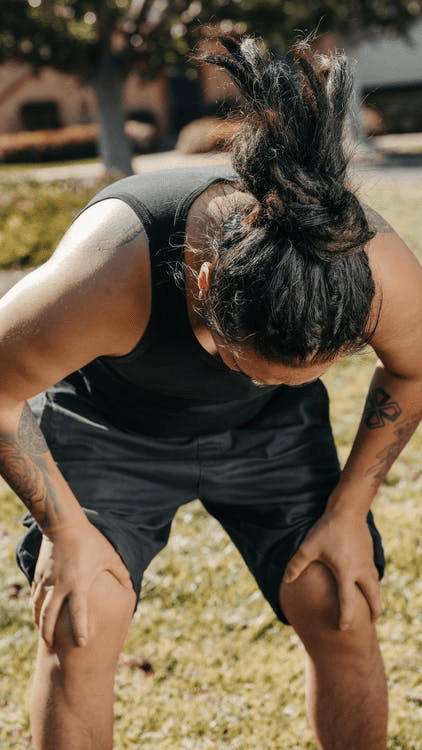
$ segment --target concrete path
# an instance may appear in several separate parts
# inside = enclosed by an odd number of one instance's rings
[[[378,136],[373,138],[374,152],[366,151],[357,154],[357,158],[352,162],[350,171],[351,176],[367,186],[376,188],[378,184],[384,188],[412,187],[412,189],[422,189],[422,133],[409,133],[405,134]]]
[[[135,173],[156,171],[162,169],[207,164],[229,164],[230,160],[227,154],[183,154],[177,151],[168,151],[135,156],[132,163]],[[29,178],[41,182],[48,182],[56,180],[75,179],[96,179],[104,175],[104,169],[100,161],[83,164],[78,163],[72,164],[48,166],[36,165],[27,170],[21,170],[15,173],[23,179]],[[1,166],[0,168],[0,181],[1,179]]]
[[[422,184],[422,133],[379,136],[372,138],[375,150],[358,149],[352,168],[352,174],[371,180],[378,176],[384,181],[399,182],[403,180]],[[159,169],[182,167],[205,164],[230,164],[230,157],[225,153],[199,154],[185,154],[175,150],[135,156],[133,160],[134,171],[138,173],[155,171]],[[29,178],[42,182],[70,179],[98,179],[105,173],[100,160],[90,163],[82,164],[78,163],[52,166],[34,165],[31,169],[15,171],[23,179]],[[9,170],[4,174],[11,175]],[[2,171],[0,166],[0,182]]]

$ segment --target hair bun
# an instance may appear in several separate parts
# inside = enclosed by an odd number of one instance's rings
[[[233,141],[232,162],[245,190],[255,196],[261,207],[250,212],[246,220],[251,225],[268,223],[287,233],[300,249],[330,260],[339,254],[360,251],[371,236],[363,211],[353,193],[345,183],[348,160],[343,149],[343,133],[352,87],[352,79],[347,59],[344,54],[319,55],[312,50],[309,40],[302,40],[295,45],[291,56],[281,59],[266,54],[262,46],[251,36],[239,41],[232,38],[220,39],[226,53],[214,55],[203,55],[201,59],[220,65],[230,74],[243,96],[242,124]]]

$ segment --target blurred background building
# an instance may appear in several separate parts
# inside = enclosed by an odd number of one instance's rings
[[[95,155],[98,145],[105,165],[130,171],[130,151],[143,152],[170,148],[177,144],[187,150],[207,150],[219,146],[228,134],[221,125],[221,115],[228,111],[236,93],[224,74],[213,66],[196,67],[187,61],[194,43],[213,44],[216,34],[223,32],[240,34],[250,29],[262,35],[269,47],[282,56],[298,29],[319,28],[321,47],[343,46],[355,61],[356,88],[365,133],[376,134],[422,131],[422,0],[364,0],[358,12],[346,0],[293,3],[289,0],[249,0],[245,5],[237,0],[173,0],[118,0],[103,7],[80,0],[8,0],[0,6],[0,161]],[[184,132],[191,122],[202,121],[202,127]],[[219,136],[215,128],[215,118],[220,118]],[[125,152],[125,140],[131,148]]]
[[[410,42],[393,38],[364,42],[357,50],[355,74],[358,90],[362,94],[365,104],[373,110],[374,116],[367,118],[368,127],[377,132],[406,132],[422,130],[422,22],[418,22],[410,32]],[[91,85],[81,83],[76,77],[46,67],[36,73],[29,63],[13,61],[0,64],[0,134],[78,124],[94,123],[98,121],[97,102]],[[134,73],[125,81],[122,94],[127,118],[154,123],[160,139],[178,133],[186,123],[211,110],[215,102],[233,94],[217,73],[204,70],[200,79],[199,100],[196,85],[189,85],[189,77],[184,87],[182,78],[162,75],[154,81],[143,81]]]

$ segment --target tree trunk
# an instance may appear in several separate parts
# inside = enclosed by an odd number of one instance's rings
[[[122,104],[121,93],[123,81],[118,69],[117,64],[108,50],[103,50],[99,66],[93,80],[93,85],[97,98],[101,130],[99,142],[99,150],[106,172],[121,175],[128,175],[133,174],[131,149],[124,131],[125,117]]]

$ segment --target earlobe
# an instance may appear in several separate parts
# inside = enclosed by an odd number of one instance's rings
[[[204,293],[209,290],[210,264],[205,261],[201,266],[198,276],[198,285],[200,292]]]

